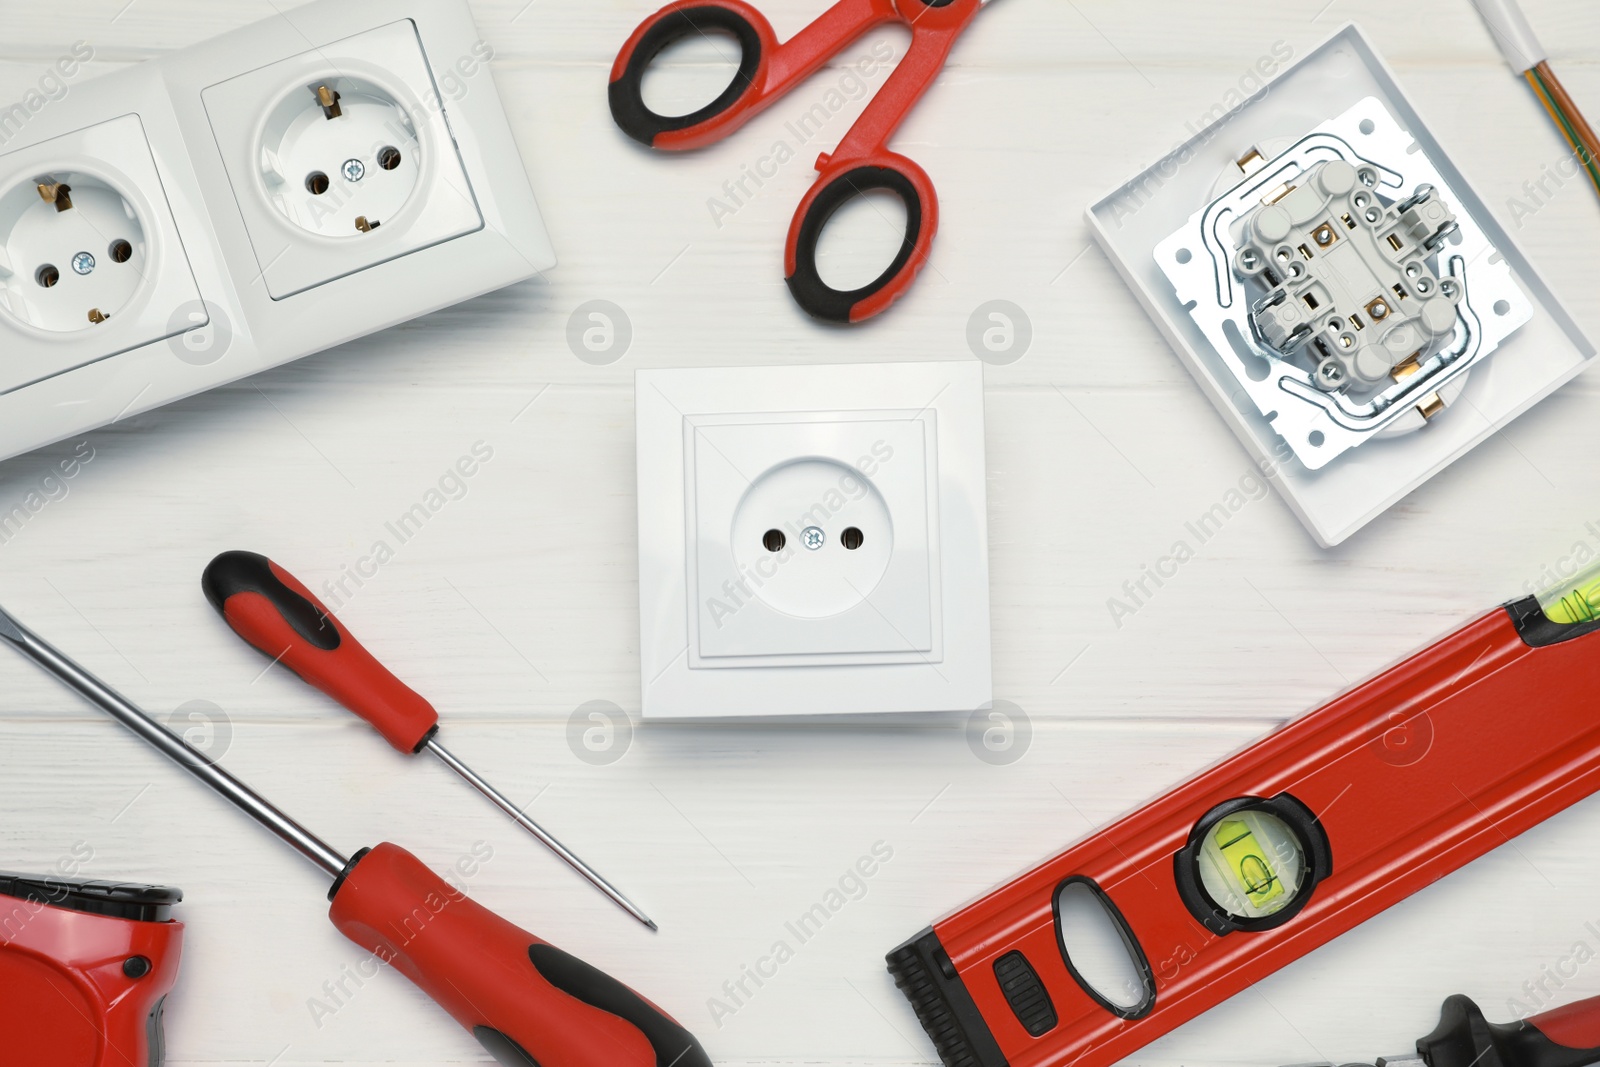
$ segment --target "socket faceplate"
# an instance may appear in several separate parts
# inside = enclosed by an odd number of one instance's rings
[[[261,274],[275,301],[480,229],[484,223],[445,116],[445,107],[411,22],[400,21],[297,55],[206,88],[203,99]],[[318,101],[321,89],[335,102],[325,109]]]
[[[71,369],[176,335],[182,327],[172,325],[173,309],[200,303],[200,294],[138,116],[127,114],[0,156],[0,339],[0,394]],[[46,202],[40,186],[61,187],[60,202]]]
[[[643,707],[645,717],[757,717],[917,711],[975,711],[992,701],[981,368],[969,363],[903,363],[841,367],[738,368],[639,372],[637,382]]]
[[[744,666],[936,662],[942,657],[938,614],[938,532],[929,517],[937,514],[937,428],[934,412],[910,409],[894,413],[831,412],[687,417],[683,422],[689,477],[685,504],[695,610],[691,617],[691,667],[732,668]]]

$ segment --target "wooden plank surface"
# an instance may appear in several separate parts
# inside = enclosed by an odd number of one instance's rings
[[[603,86],[613,54],[649,5],[621,0],[474,0],[473,8],[563,264],[541,279],[90,435],[93,460],[0,551],[0,594],[10,609],[153,711],[189,715],[204,700],[228,764],[344,849],[393,837],[440,866],[486,841],[495,853],[469,888],[485,902],[640,987],[700,1033],[719,1064],[928,1064],[934,1053],[881,966],[882,953],[944,912],[1527,585],[1577,548],[1600,553],[1599,383],[1581,378],[1337,550],[1319,551],[1276,497],[1254,499],[1133,617],[1116,622],[1106,604],[1248,472],[1250,463],[1088,236],[1082,207],[1175,145],[1279,41],[1301,56],[1346,20],[1361,22],[1501,218],[1565,147],[1463,0],[1215,3],[1003,0],[984,13],[896,145],[930,170],[941,194],[943,226],[932,265],[902,308],[857,331],[822,329],[795,310],[781,281],[781,242],[812,162],[864,105],[854,100],[729,216],[710,203],[778,144],[875,37],[727,143],[686,158],[652,158],[610,123]],[[619,761],[593,767],[571,748],[569,720],[593,701],[636,712],[639,695],[631,374],[645,367],[968,357],[967,318],[996,297],[1022,306],[1035,331],[1024,359],[987,370],[995,694],[1023,709],[1033,732],[1024,758],[997,768],[973,757],[961,718],[882,724],[637,727]],[[84,874],[181,884],[190,932],[182,982],[167,1011],[173,1064],[481,1063],[484,1053],[393,975],[334,998],[324,988],[361,957],[324,922],[318,875],[21,662],[0,665],[0,867],[44,869],[88,846]],[[1147,1049],[1136,1063],[1258,1065],[1396,1053],[1429,1028],[1445,993],[1471,992],[1497,1017],[1593,933],[1600,803],[1588,801]],[[663,934],[647,936],[434,765],[408,762],[224,631],[198,593],[199,570],[217,550],[268,551],[318,587],[349,572],[342,615],[364,641],[442,707],[449,744],[658,916]],[[102,73],[273,14],[258,0],[85,0],[52,6],[4,0],[0,100],[19,99],[76,40],[90,42]],[[1574,180],[1515,228],[1586,328],[1600,328],[1600,204]],[[895,857],[790,964],[730,1015],[725,989],[880,840]],[[1600,11],[1590,0],[1526,0],[1571,91],[1600,115]],[[634,341],[618,362],[596,367],[568,350],[568,317],[595,298],[625,309]],[[494,457],[404,544],[386,529],[480,441]],[[0,465],[0,506],[22,499],[75,444],[68,443]],[[762,3],[785,37],[822,8],[815,0]],[[1600,994],[1600,972],[1579,968],[1556,997]],[[376,572],[363,562],[382,539],[395,551]]]

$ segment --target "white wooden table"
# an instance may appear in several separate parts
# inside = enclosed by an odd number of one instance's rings
[[[485,841],[494,855],[467,887],[489,905],[636,985],[690,1025],[720,1064],[927,1064],[934,1053],[882,966],[882,954],[930,921],[1532,582],[1577,545],[1600,552],[1600,383],[1590,376],[1544,404],[1336,551],[1319,551],[1275,496],[1249,502],[1139,613],[1116,626],[1106,605],[1251,466],[1087,234],[1082,207],[1172,146],[1280,40],[1301,55],[1348,18],[1366,26],[1487,201],[1503,212],[1566,148],[1464,2],[1002,0],[984,13],[897,144],[934,175],[945,213],[933,264],[905,303],[873,326],[842,332],[807,322],[781,283],[781,242],[815,154],[845,131],[858,100],[719,226],[708,204],[838,80],[835,68],[723,145],[687,158],[653,157],[625,140],[609,119],[603,86],[615,50],[652,5],[644,0],[473,0],[501,91],[564,262],[541,279],[91,435],[92,461],[19,533],[0,545],[0,596],[21,618],[157,713],[209,700],[227,765],[346,850],[392,837],[441,867]],[[974,758],[961,721],[636,727],[620,760],[592,766],[568,747],[569,719],[592,700],[638,709],[632,373],[644,367],[970,357],[967,318],[997,297],[1025,308],[1036,335],[1024,359],[987,370],[995,688],[1032,720],[1030,749],[1005,767]],[[0,669],[0,866],[41,871],[78,855],[81,874],[179,884],[188,931],[182,978],[167,1015],[174,1064],[484,1062],[476,1043],[395,976],[350,982],[361,955],[322,919],[322,876],[27,664],[7,657]],[[1581,943],[1600,950],[1600,801],[1587,801],[1140,1052],[1137,1063],[1256,1065],[1392,1054],[1432,1027],[1443,995],[1466,991],[1500,1019]],[[480,440],[494,458],[342,605],[351,629],[443,710],[449,744],[654,913],[663,932],[645,933],[434,763],[404,761],[352,718],[246,648],[213,617],[197,582],[215,552],[242,547],[270,553],[316,586],[350,568]],[[107,71],[272,14],[269,0],[0,0],[0,101],[19,99],[79,39]],[[1600,203],[1575,179],[1523,222],[1518,234],[1590,330],[1600,327]],[[724,990],[879,841],[894,853],[868,887],[737,1010]],[[1527,0],[1571,90],[1600,116],[1600,10],[1589,0]],[[565,336],[573,309],[598,298],[623,307],[634,331],[626,356],[602,367],[574,358]],[[74,441],[0,465],[0,507],[23,498]],[[763,0],[783,37],[821,11],[820,0]],[[1545,984],[1561,1000],[1600,993],[1600,966]]]

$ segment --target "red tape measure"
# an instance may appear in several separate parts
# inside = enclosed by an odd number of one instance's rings
[[[169,916],[182,894],[176,889],[101,881],[71,882],[53,878],[0,873],[0,1034],[4,1034],[0,1064],[60,1067],[159,1067],[163,1059],[162,1007],[177,978],[183,927]]]
[[[1600,788],[1600,621],[1556,622],[1531,598],[1496,611],[1275,733],[930,928],[889,955],[889,967],[949,1067],[1105,1067]],[[1092,894],[1123,938],[1135,976],[1127,996],[1112,996],[1080,979],[1059,919],[1064,898]]]

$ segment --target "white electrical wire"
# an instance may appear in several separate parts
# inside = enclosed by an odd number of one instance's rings
[[[1547,54],[1537,38],[1526,16],[1516,0],[1473,0],[1474,5],[1489,28],[1502,54],[1518,75],[1523,74],[1547,59]]]

